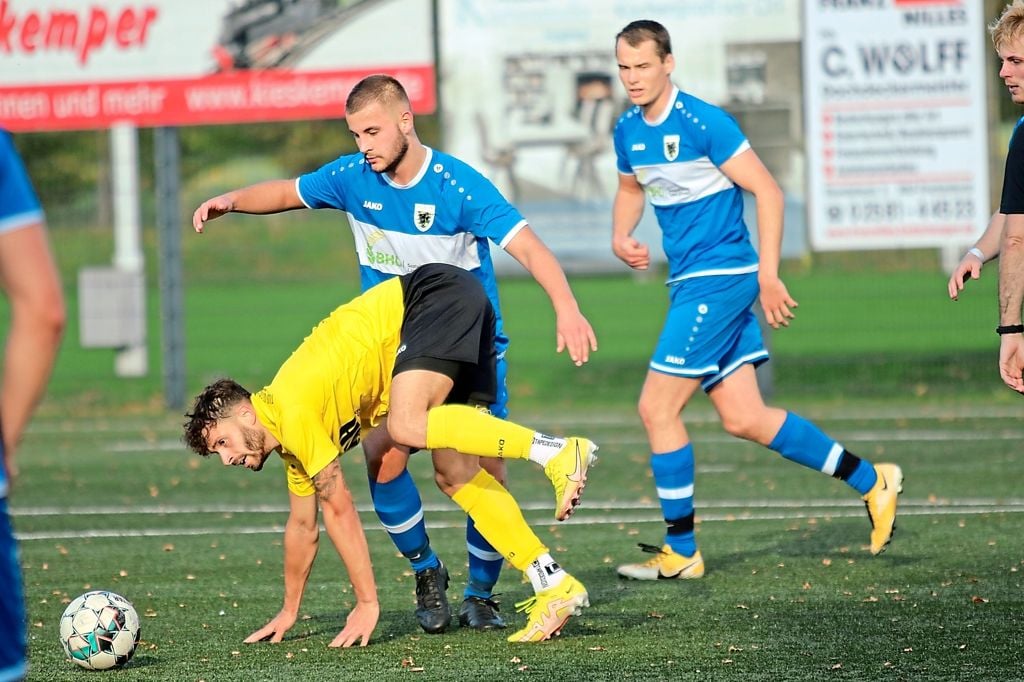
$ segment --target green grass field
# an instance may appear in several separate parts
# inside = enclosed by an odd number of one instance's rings
[[[907,478],[895,542],[886,554],[872,558],[866,549],[869,525],[860,500],[846,487],[723,434],[703,397],[686,411],[697,453],[698,537],[709,571],[702,581],[645,584],[618,581],[615,565],[644,558],[635,543],[659,543],[663,532],[647,463],[647,446],[633,408],[667,300],[658,276],[572,277],[574,289],[599,335],[601,349],[583,369],[555,355],[551,313],[538,287],[528,279],[507,279],[502,290],[510,350],[512,411],[517,420],[549,432],[587,434],[602,445],[581,510],[567,525],[552,522],[549,484],[536,466],[513,462],[510,485],[540,537],[591,592],[592,607],[567,625],[562,639],[536,646],[510,646],[501,635],[458,631],[427,637],[414,624],[413,577],[370,511],[360,453],[347,455],[344,467],[363,514],[377,573],[383,615],[370,648],[328,650],[352,601],[341,564],[326,536],[307,591],[300,622],[282,645],[242,645],[241,640],[275,614],[281,601],[282,534],[287,499],[280,473],[231,470],[187,454],[180,442],[180,412],[162,405],[157,293],[150,294],[150,377],[128,380],[113,378],[113,352],[78,348],[74,278],[79,266],[109,261],[110,241],[98,231],[55,230],[54,239],[69,293],[70,325],[50,389],[20,453],[22,474],[11,501],[24,561],[30,619],[31,680],[208,680],[434,679],[653,680],[1022,680],[1017,655],[1024,548],[1018,529],[1024,502],[1019,493],[1020,398],[1001,387],[996,370],[994,267],[955,305],[945,297],[945,277],[926,263],[870,257],[854,264],[840,259],[786,265],[785,280],[801,305],[792,328],[770,335],[776,404],[798,408],[864,457],[903,465]],[[228,374],[258,388],[318,319],[357,290],[349,242],[337,220],[296,217],[230,218],[202,237],[185,233],[186,327],[189,396],[218,375]],[[126,670],[90,674],[64,661],[57,640],[58,619],[68,601],[86,590],[119,591],[134,602],[142,618],[143,643]],[[433,487],[427,458],[414,458],[433,542],[453,570],[449,597],[457,607],[465,577],[464,515]],[[515,627],[525,622],[512,605],[531,591],[507,568],[498,587],[504,613]],[[147,241],[151,280],[159,259]]]
[[[413,620],[413,578],[369,509],[360,454],[347,455],[344,469],[361,505],[376,568],[383,614],[371,646],[362,650],[328,650],[352,601],[341,564],[326,536],[306,593],[300,621],[283,644],[242,645],[241,640],[275,614],[280,605],[286,495],[276,466],[257,473],[232,469],[182,453],[175,419],[38,420],[25,446],[22,478],[14,504],[27,582],[33,680],[77,680],[88,674],[64,661],[56,638],[59,617],[69,599],[89,589],[112,589],[132,599],[142,618],[143,642],[127,669],[105,675],[118,680],[483,679],[876,680],[1017,680],[1024,544],[1017,534],[1024,502],[1019,496],[1019,410],[985,404],[953,409],[862,405],[857,409],[807,411],[857,453],[902,464],[907,478],[895,541],[883,556],[867,553],[868,522],[857,496],[840,483],[796,466],[767,451],[726,437],[702,404],[690,416],[697,452],[698,537],[709,568],[705,579],[689,582],[630,583],[616,579],[614,565],[642,558],[636,542],[659,543],[662,533],[641,429],[630,414],[619,411],[560,411],[557,417],[520,415],[544,430],[585,432],[603,445],[581,511],[566,525],[552,522],[550,486],[537,467],[525,462],[511,462],[511,488],[523,503],[526,517],[564,565],[588,586],[593,606],[567,624],[562,638],[542,645],[508,645],[502,636],[456,630],[438,637],[422,634]],[[427,458],[413,458],[435,546],[454,570],[449,597],[457,605],[465,577],[463,515],[432,486]],[[508,566],[498,587],[504,612],[515,627],[524,621],[512,605],[531,591]]]

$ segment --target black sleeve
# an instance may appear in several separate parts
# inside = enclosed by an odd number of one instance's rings
[[[1006,161],[1000,206],[1000,212],[1004,214],[1024,214],[1024,126],[1019,121],[1011,138]]]

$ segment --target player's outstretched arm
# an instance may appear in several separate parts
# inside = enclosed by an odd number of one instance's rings
[[[524,226],[506,246],[506,251],[522,264],[544,290],[550,299],[556,315],[556,352],[567,350],[575,365],[580,366],[588,361],[590,351],[597,351],[597,340],[591,325],[581,312],[563,271],[554,255],[529,226]]]
[[[244,641],[248,643],[263,641],[280,642],[285,634],[296,622],[303,594],[318,547],[317,505],[315,496],[300,496],[290,493],[290,511],[284,534],[284,601],[281,611],[268,623],[248,636]]]
[[[613,204],[612,221],[612,249],[614,254],[631,268],[645,271],[650,265],[650,255],[648,246],[635,239],[632,234],[642,216],[645,204],[645,196],[642,188],[634,176],[620,173],[618,187]]]
[[[345,628],[330,642],[330,647],[349,647],[355,644],[366,647],[378,621],[380,611],[372,565],[364,532],[353,500],[342,474],[339,456],[313,477],[327,532],[347,569],[356,599],[356,605],[347,617]]]
[[[254,214],[271,214],[305,207],[298,194],[294,178],[267,181],[232,191],[209,199],[201,204],[193,214],[193,227],[197,233],[202,233],[206,222],[210,221],[230,212]]]
[[[1000,243],[1007,215],[997,212],[992,215],[985,231],[972,248],[967,251],[957,266],[953,271],[947,284],[948,292],[951,300],[958,300],[959,293],[963,290],[968,279],[979,279],[984,263],[998,256],[1000,249]]]

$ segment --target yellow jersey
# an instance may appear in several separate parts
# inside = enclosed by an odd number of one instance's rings
[[[403,293],[400,278],[393,278],[375,286],[350,302],[340,306],[318,324],[280,368],[271,383],[250,397],[260,421],[281,444],[280,455],[284,461],[289,491],[306,497],[316,492],[311,479],[339,455],[359,443],[361,430],[375,427],[388,410],[392,374],[399,345],[404,311]]]

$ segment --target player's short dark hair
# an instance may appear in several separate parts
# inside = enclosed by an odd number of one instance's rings
[[[616,44],[620,38],[633,48],[640,46],[642,42],[650,40],[655,43],[656,54],[663,62],[668,55],[672,54],[671,40],[667,29],[661,24],[652,20],[636,20],[624,27],[616,36]]]
[[[346,112],[350,113],[358,111],[371,103],[378,102],[384,104],[394,104],[399,103],[409,107],[409,99],[405,89],[399,81],[390,75],[382,74],[375,74],[364,78],[355,85],[349,94],[346,101]]]
[[[252,396],[250,392],[232,379],[222,378],[207,386],[195,399],[191,412],[185,414],[187,420],[184,424],[184,440],[190,449],[204,457],[210,454],[206,437],[207,430],[221,419],[227,416],[233,407]]]

